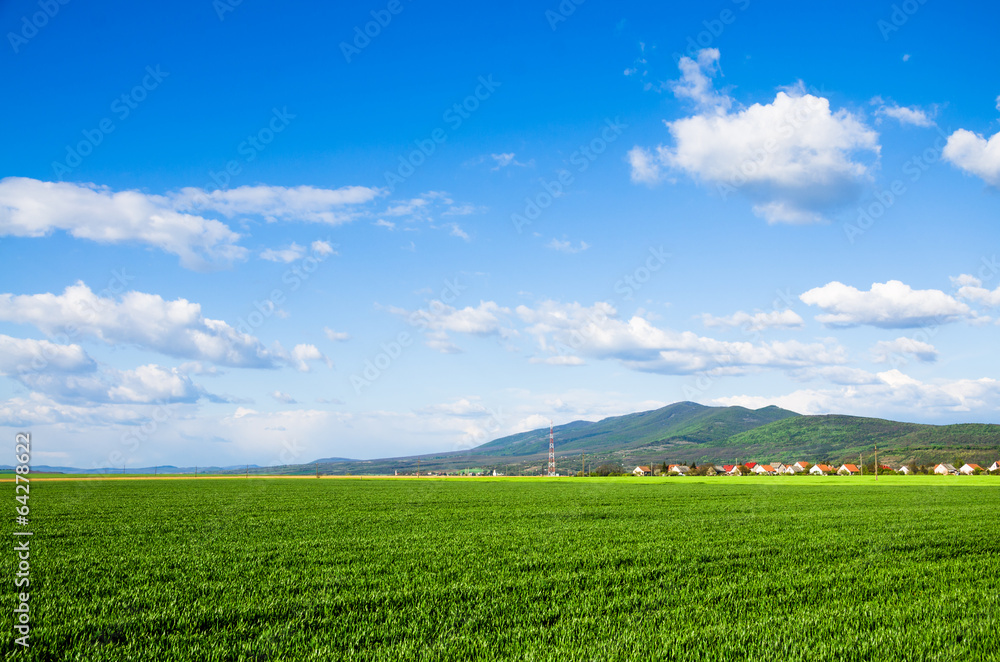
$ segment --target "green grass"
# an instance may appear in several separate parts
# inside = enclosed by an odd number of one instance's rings
[[[28,655],[8,654],[11,659],[54,660],[499,659],[968,660],[996,659],[1000,650],[1000,522],[996,516],[1000,478],[985,476],[852,478],[782,477],[643,479],[214,479],[147,481],[36,482],[32,484],[32,648]],[[3,631],[11,638],[12,581],[4,581]],[[13,553],[0,554],[5,578],[13,576]]]

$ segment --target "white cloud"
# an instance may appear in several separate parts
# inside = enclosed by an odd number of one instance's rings
[[[78,336],[95,338],[109,344],[138,345],[173,357],[209,361],[219,365],[254,368],[272,368],[289,363],[300,366],[302,358],[295,356],[289,357],[278,347],[269,350],[255,337],[222,321],[204,317],[199,304],[182,299],[166,301],[161,296],[132,291],[124,294],[118,299],[97,296],[82,282],[77,282],[59,295],[49,293],[33,295],[0,294],[0,320],[31,324],[50,336],[72,329]]]
[[[807,344],[796,341],[760,343],[719,341],[692,333],[658,328],[645,319],[637,315],[626,321],[617,318],[617,312],[611,304],[601,301],[588,308],[577,303],[567,304],[547,300],[533,309],[520,305],[515,312],[528,325],[527,332],[536,338],[541,359],[570,356],[617,360],[627,367],[639,371],[666,374],[687,374],[704,371],[714,374],[741,374],[753,369],[774,368],[795,369],[819,365],[841,364],[847,362],[844,349],[831,340]],[[569,364],[564,357],[555,363]]]
[[[495,153],[490,155],[496,164],[491,170],[496,171],[509,166],[526,167],[534,166],[534,161],[533,159],[525,163],[516,160],[515,153]]]
[[[450,233],[453,236],[458,237],[466,241],[470,241],[470,236],[456,223],[452,223],[448,225],[451,228]]]
[[[318,255],[326,257],[326,256],[338,254],[337,253],[333,246],[329,242],[321,240],[316,240],[311,243],[311,250]]]
[[[290,246],[284,249],[266,249],[260,253],[260,257],[265,260],[275,262],[291,263],[303,257],[306,251],[304,247],[293,242]]]
[[[560,252],[572,254],[578,253],[586,250],[590,247],[586,242],[580,241],[578,245],[574,245],[570,240],[560,240],[553,238],[546,246]]]
[[[261,216],[270,221],[303,221],[336,225],[352,220],[357,215],[349,208],[372,201],[382,194],[381,189],[358,186],[347,186],[336,189],[319,188],[308,186],[287,187],[258,185],[237,187],[232,189],[208,191],[191,187],[182,189],[171,197],[180,209],[215,211],[229,218],[244,216]]]
[[[691,100],[699,110],[709,111],[715,114],[723,114],[732,106],[732,101],[728,96],[721,94],[714,89],[712,79],[719,71],[718,65],[720,54],[718,50],[713,48],[699,50],[696,61],[686,56],[681,57],[678,66],[682,74],[680,80],[671,82],[670,87],[677,98],[685,98]]]
[[[629,154],[633,182],[654,183],[662,178],[662,169],[683,172],[716,187],[724,199],[739,191],[755,202],[754,213],[772,223],[811,223],[823,220],[825,214],[856,199],[871,176],[871,166],[857,159],[856,154],[867,153],[876,159],[879,153],[878,134],[847,110],[831,111],[829,99],[805,93],[800,85],[778,92],[773,102],[730,112],[731,100],[710,90],[710,78],[716,74],[717,50],[701,50],[697,63],[687,58],[682,59],[682,79],[674,87],[675,94],[695,100],[701,112],[666,124],[675,146],[635,147]]]
[[[740,395],[714,399],[713,404],[725,406],[737,405],[752,408],[774,405],[805,414],[843,413],[881,417],[891,416],[906,420],[913,417],[913,411],[920,411],[923,416],[974,411],[994,411],[1000,408],[1000,381],[990,378],[950,380],[940,380],[930,383],[921,382],[894,369],[877,374],[877,380],[871,384],[829,389],[807,389],[772,397]]]
[[[493,170],[498,170],[498,169],[509,165],[514,162],[515,154],[513,153],[501,153],[499,154],[491,154],[491,156],[497,164]]]
[[[655,157],[647,150],[638,146],[634,146],[627,154],[629,163],[631,167],[631,180],[636,183],[643,183],[649,185],[659,182],[661,178],[661,169],[659,164],[666,152],[659,148],[660,158]]]
[[[31,427],[53,424],[69,424],[71,428],[61,427],[64,435],[69,430],[76,430],[86,426],[110,426],[105,437],[114,438],[114,450],[121,450],[120,439],[124,439],[130,427],[151,421],[155,415],[162,419],[163,412],[175,412],[178,407],[184,407],[179,403],[159,403],[155,405],[128,405],[104,403],[70,404],[55,401],[47,395],[35,392],[25,397],[15,397],[0,402],[0,424],[15,427]]]
[[[207,393],[200,387],[191,382],[189,377],[176,368],[171,369],[149,363],[132,370],[112,372],[116,382],[107,390],[108,401],[115,403],[139,403],[143,404],[162,403],[194,402],[204,397],[217,401],[222,400]],[[92,396],[88,396],[91,402],[95,401]]]
[[[983,287],[980,279],[968,274],[963,274],[950,280],[959,288],[956,293],[957,297],[963,299],[976,302],[991,307],[1000,307],[1000,286],[991,291]]]
[[[801,328],[805,321],[794,311],[789,309],[779,311],[765,312],[759,312],[752,315],[741,310],[729,316],[716,317],[706,313],[701,315],[702,322],[707,327],[740,327],[746,330],[762,330],[772,328]]]
[[[291,353],[292,364],[301,372],[310,372],[310,361],[317,361],[321,360],[325,362],[327,366],[332,368],[332,361],[323,354],[315,345],[309,344],[300,344],[295,345]]]
[[[328,327],[324,327],[324,333],[329,340],[336,342],[341,342],[349,340],[350,336],[348,333],[335,331]]]
[[[876,97],[871,103],[879,105],[874,112],[877,118],[888,117],[896,120],[903,125],[909,125],[926,128],[935,126],[932,116],[925,111],[918,108],[901,106],[894,103],[885,104],[880,97]]]
[[[151,195],[136,190],[116,192],[107,187],[88,184],[46,182],[20,177],[0,179],[0,235],[28,237],[41,237],[58,230],[64,230],[74,237],[103,243],[142,242],[178,256],[183,266],[190,268],[203,268],[212,263],[229,263],[246,257],[246,249],[236,245],[240,236],[220,221],[184,212],[169,196]]]
[[[358,214],[349,208],[371,201],[382,193],[378,188],[346,187],[339,189],[322,189],[305,186],[291,188],[264,186],[246,186],[228,190],[208,191],[191,187],[159,196],[136,190],[114,191],[105,185],[47,182],[21,177],[0,179],[0,236],[41,237],[62,229],[74,237],[104,243],[142,242],[178,256],[183,267],[199,269],[228,264],[247,257],[247,249],[238,245],[240,236],[220,220],[205,216],[213,213],[229,218],[252,215],[272,220],[323,222],[333,224],[349,221]]]
[[[41,372],[80,373],[91,372],[96,369],[96,364],[79,345],[58,344],[45,340],[23,339],[0,334],[0,374],[11,376],[28,373]]]
[[[836,281],[803,293],[800,298],[805,304],[817,306],[827,312],[815,318],[829,327],[846,327],[862,325],[869,325],[885,328],[906,328],[942,324],[976,316],[967,306],[939,290],[914,290],[900,281],[892,280],[885,283],[874,283],[869,291],[862,291]]]
[[[928,343],[910,338],[902,337],[889,341],[880,341],[871,348],[873,359],[876,363],[880,363],[905,361],[905,356],[910,355],[923,362],[935,362],[938,356],[938,351],[934,346]]]
[[[448,333],[461,333],[479,336],[504,335],[508,332],[502,326],[502,316],[510,313],[510,309],[504,308],[491,301],[481,301],[478,306],[459,309],[434,299],[425,308],[414,311],[393,307],[388,308],[389,312],[404,317],[408,323],[424,332],[427,346],[443,353],[457,353],[461,351],[450,339]]]
[[[384,227],[390,230],[395,230],[396,224],[392,222],[383,219],[379,219],[373,224],[377,227]]]
[[[964,129],[958,129],[950,135],[942,152],[943,158],[962,170],[979,177],[987,183],[996,187],[1000,187],[1000,133],[995,134],[987,140],[983,136]]]
[[[290,395],[281,391],[275,390],[270,394],[272,398],[279,402],[287,404],[297,404],[297,401]]]

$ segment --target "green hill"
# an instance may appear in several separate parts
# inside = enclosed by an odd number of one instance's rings
[[[594,453],[617,451],[672,443],[705,444],[719,443],[735,435],[767,424],[800,415],[773,406],[752,410],[741,407],[710,407],[691,402],[680,402],[659,409],[603,419],[597,422],[577,421],[553,428],[560,453],[569,451]],[[548,452],[548,429],[541,429],[500,438],[473,449],[476,454],[494,457],[519,456]]]
[[[746,458],[757,457],[782,461],[791,459],[849,461],[861,453],[870,454],[877,444],[882,459],[888,462],[916,461],[920,463],[953,462],[960,458],[966,461],[993,463],[1000,453],[1000,425],[986,424],[962,424],[939,426],[842,415],[802,416],[776,422],[737,434],[727,439],[721,446],[740,451]]]
[[[741,407],[710,407],[691,402],[680,402],[655,410],[612,417],[595,422],[577,421],[554,427],[558,471],[577,471],[585,453],[589,468],[608,461],[628,464],[669,463],[731,463],[735,461],[784,462],[858,462],[859,452],[869,464],[876,443],[881,461],[892,464],[915,462],[922,464],[972,462],[987,466],[1000,458],[1000,424],[964,424],[940,426],[840,415],[806,416],[772,406],[754,410]],[[545,428],[503,437],[469,450],[361,461],[328,459],[317,461],[323,472],[370,474],[401,472],[412,473],[419,467],[422,472],[452,472],[476,467],[485,472],[539,474],[546,468],[549,430]],[[301,473],[312,473],[317,467],[312,463],[302,466]]]

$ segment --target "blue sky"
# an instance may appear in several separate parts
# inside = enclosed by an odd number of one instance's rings
[[[0,155],[0,427],[34,432],[36,463],[82,466],[304,462],[327,456],[365,458],[467,448],[505,434],[583,418],[591,420],[680,401],[879,416],[919,422],[998,422],[1000,399],[996,347],[1000,300],[997,212],[1000,207],[1000,83],[991,66],[1000,55],[993,33],[1000,10],[973,3],[782,3],[742,0],[677,7],[660,3],[358,3],[181,2],[158,8],[108,2],[99,4],[4,2],[0,70],[9,96],[0,113],[8,129]]]

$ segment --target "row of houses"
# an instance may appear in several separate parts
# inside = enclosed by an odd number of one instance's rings
[[[708,475],[737,475],[741,473],[741,466],[745,467],[750,473],[760,475],[771,475],[808,473],[814,475],[859,475],[863,472],[857,465],[845,463],[837,467],[821,463],[815,464],[802,461],[787,465],[778,462],[769,464],[762,464],[754,462],[747,462],[743,465],[726,464],[720,465],[711,465],[704,473]],[[977,472],[995,471],[1000,470],[1000,462],[994,462],[991,466],[985,469],[978,464],[968,463],[957,469],[953,465],[945,463],[935,465],[932,473],[942,475],[970,475]],[[668,474],[687,475],[692,472],[692,467],[680,464],[670,464],[667,468]],[[889,465],[880,465],[879,471],[891,471],[907,475],[912,473],[911,467],[906,465],[895,468]],[[653,475],[654,471],[651,466],[636,466],[631,474],[639,476]]]

